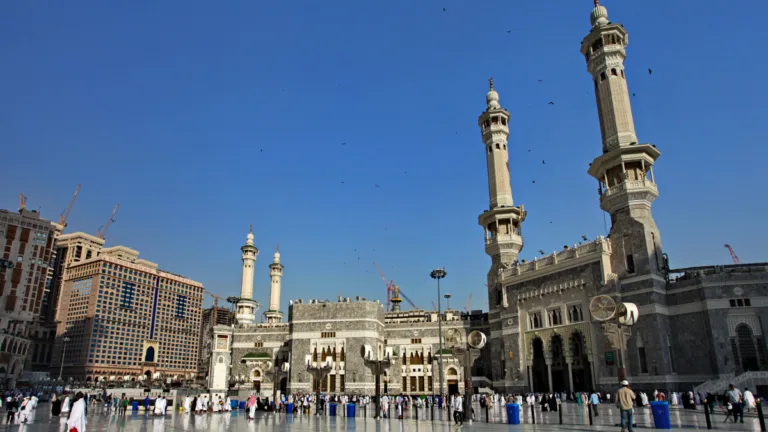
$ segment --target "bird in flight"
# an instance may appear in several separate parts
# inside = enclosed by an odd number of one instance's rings
[[[545,160],[542,160],[542,164],[545,164]]]
[[[551,101],[547,104],[549,105],[553,105],[556,104],[552,101]]]
[[[648,68],[648,72],[650,76],[652,73],[652,69]]]

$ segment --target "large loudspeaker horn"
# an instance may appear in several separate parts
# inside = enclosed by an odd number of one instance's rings
[[[373,360],[374,358],[373,350],[371,346],[369,345],[362,345],[360,349],[360,353],[362,358],[368,360]]]
[[[617,315],[619,324],[626,326],[630,326],[634,325],[637,321],[639,314],[636,304],[632,303],[620,303],[617,311]]]

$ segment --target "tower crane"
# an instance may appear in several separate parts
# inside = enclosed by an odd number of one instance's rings
[[[465,307],[465,312],[469,314],[471,301],[472,295],[472,293],[470,293],[467,303]]]
[[[20,207],[19,211],[26,209],[27,196],[26,196],[22,193],[19,194]]]
[[[114,217],[119,207],[119,204],[117,204],[114,209],[110,217],[106,223],[106,224],[101,226],[97,231],[97,235],[100,239],[104,239],[109,228],[112,223],[115,222]],[[103,232],[102,230],[103,227]]]
[[[395,286],[393,279],[388,282],[387,283],[387,279],[382,270],[375,261],[374,263],[380,275],[386,286],[387,290],[387,311],[391,310],[390,309],[391,301],[392,297],[391,296]],[[400,288],[399,293],[414,309],[419,309],[414,303],[413,301],[409,299],[405,293]]]
[[[434,311],[437,311],[438,309],[434,302],[435,301],[431,301]]]
[[[217,321],[218,305],[219,300],[221,297],[206,290],[203,291],[214,299],[214,304],[212,316],[212,325],[215,326]]]
[[[741,262],[739,258],[736,254],[733,249],[729,244],[725,244],[724,247],[727,248],[730,254],[734,264],[741,264]]]
[[[81,184],[78,184],[76,189],[67,208],[60,214],[59,220],[59,224],[66,228],[67,224],[67,220],[81,188]]]

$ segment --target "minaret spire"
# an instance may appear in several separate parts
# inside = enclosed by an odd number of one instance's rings
[[[653,145],[639,142],[635,128],[628,88],[628,78],[624,65],[628,43],[628,32],[621,24],[609,22],[606,8],[597,4],[590,15],[592,28],[582,43],[581,52],[585,57],[595,91],[602,142],[602,152],[590,165],[588,173],[598,180],[601,208],[611,215],[612,224],[610,237],[616,252],[612,256],[612,268],[619,277],[649,275],[663,282],[663,265],[660,236],[651,212],[651,204],[659,195],[653,171],[653,166],[660,153]],[[622,282],[622,288],[630,286]]]
[[[483,149],[486,156],[488,178],[489,208],[479,216],[479,223],[485,231],[485,251],[492,259],[492,264],[488,274],[489,302],[492,310],[498,307],[507,305],[506,296],[499,282],[500,270],[508,268],[517,261],[519,253],[523,246],[523,240],[521,232],[521,225],[526,215],[522,206],[514,206],[510,178],[509,155],[507,147],[508,142],[510,114],[499,104],[499,96],[493,85],[493,78],[489,78],[490,91],[486,94],[486,109],[480,116],[478,121],[484,145]]]
[[[279,252],[279,244],[277,244],[276,250],[274,256],[273,263],[269,265],[270,271],[270,296],[269,309],[264,313],[268,323],[278,323],[282,321],[283,315],[280,311],[281,284],[284,266],[281,263],[281,256]]]
[[[252,224],[246,237],[246,244],[241,247],[242,257],[242,276],[240,297],[236,306],[237,309],[236,318],[239,323],[253,323],[255,319],[256,308],[258,307],[258,303],[253,300],[254,265],[256,261],[259,251],[254,244],[254,233],[253,235]]]

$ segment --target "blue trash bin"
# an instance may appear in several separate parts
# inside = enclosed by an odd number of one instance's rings
[[[329,415],[332,416],[336,416],[336,409],[337,405],[335,403],[331,403],[330,405],[329,403]]]
[[[668,402],[662,401],[655,401],[650,403],[652,411],[654,421],[654,425],[656,429],[671,429],[671,424],[669,408]]]
[[[346,409],[346,416],[349,417],[355,417],[355,412],[356,408],[355,404],[349,403],[351,404],[347,404]]]
[[[242,410],[244,410],[246,405],[246,402],[244,401],[240,401],[239,405],[239,409]]]
[[[515,403],[511,403],[506,405],[507,419],[507,424],[520,424],[520,405]]]
[[[138,411],[139,406],[139,402],[137,401],[133,401],[132,404],[132,411]]]
[[[287,403],[286,406],[286,410],[287,414],[292,414],[293,412],[294,404],[292,403]]]
[[[238,406],[238,400],[231,400],[230,403],[230,408],[234,410],[237,410]]]

